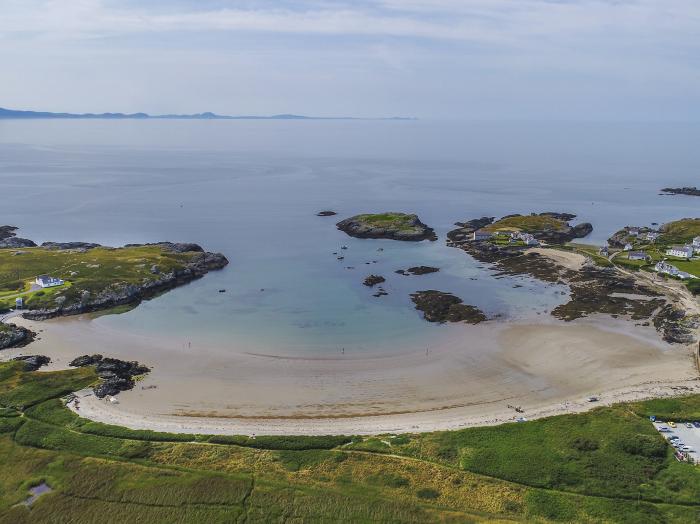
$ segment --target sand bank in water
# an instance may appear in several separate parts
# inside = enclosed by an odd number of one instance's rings
[[[425,350],[385,355],[333,355],[322,358],[310,358],[252,354],[232,343],[229,348],[183,348],[161,338],[146,338],[108,330],[96,323],[75,318],[37,323],[19,321],[41,331],[39,340],[23,350],[2,352],[5,359],[18,354],[45,354],[54,358],[53,369],[63,367],[77,355],[97,352],[123,359],[136,359],[154,367],[153,372],[132,391],[121,394],[117,405],[87,395],[80,400],[80,414],[93,420],[135,428],[175,432],[237,434],[362,434],[453,429],[473,425],[496,424],[521,416],[513,407],[521,407],[528,418],[585,410],[595,406],[585,400],[590,395],[599,395],[602,403],[700,391],[690,348],[664,345],[655,333],[622,320],[591,319],[573,323],[548,322],[543,324],[487,323],[476,326],[446,326],[445,335],[426,354]]]

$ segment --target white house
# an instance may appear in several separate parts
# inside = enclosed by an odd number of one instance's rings
[[[472,240],[477,241],[490,239],[493,235],[489,232],[484,230],[477,230],[472,233]]]
[[[636,237],[638,236],[640,232],[638,228],[629,228],[628,231],[627,230],[629,236],[633,236]]]
[[[646,260],[650,257],[643,251],[630,251],[628,254],[628,259],[631,260]]]
[[[607,257],[609,255],[609,251],[608,246],[602,246],[599,250],[599,255]]]
[[[522,241],[528,246],[539,246],[539,242],[532,234],[526,233],[521,233],[519,236]]]
[[[46,288],[59,286],[64,284],[64,280],[46,275],[45,275],[36,276],[35,283],[42,288]]]
[[[659,273],[664,273],[679,278],[683,280],[693,278],[698,278],[694,275],[680,270],[674,266],[664,261],[659,261],[655,266],[655,270]]]
[[[624,247],[624,251],[631,251],[633,247],[631,243],[626,243]]]
[[[656,240],[660,235],[660,233],[651,231],[653,232],[648,232],[646,235],[646,239],[651,242],[655,242]]]
[[[681,258],[690,259],[693,255],[694,251],[692,246],[672,246],[666,251],[666,255]]]
[[[700,250],[700,236],[696,236],[698,237],[693,238],[692,245],[695,248],[699,248]]]

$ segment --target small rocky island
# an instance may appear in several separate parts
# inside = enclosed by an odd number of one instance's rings
[[[393,212],[388,212],[377,214],[363,214],[354,216],[341,221],[336,224],[339,229],[352,237],[361,238],[388,239],[406,241],[437,240],[437,236],[432,228],[421,222],[417,215]]]
[[[370,287],[374,287],[374,286],[382,283],[385,282],[385,278],[383,276],[377,275],[369,275],[364,279],[363,284],[364,285]]]
[[[660,190],[662,194],[671,195],[679,195],[696,196],[700,196],[700,190],[694,186],[692,187],[682,187],[674,188],[668,187]]]
[[[325,217],[334,216],[338,214],[334,211],[330,210],[324,210],[317,213],[316,216],[323,217]]]
[[[395,273],[400,274],[406,276],[412,275],[417,276],[432,273],[438,272],[440,268],[429,266],[420,265],[422,266],[418,266],[410,267],[407,269],[400,269],[395,271]]]
[[[464,304],[462,299],[450,293],[434,290],[416,291],[410,296],[415,305],[415,308],[423,313],[425,320],[438,323],[453,322],[464,322],[472,324],[476,324],[487,320],[486,315],[475,306]]]

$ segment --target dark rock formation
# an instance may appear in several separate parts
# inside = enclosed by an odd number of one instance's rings
[[[433,290],[425,290],[411,294],[411,297],[417,309],[423,312],[425,320],[432,322],[466,322],[472,324],[476,324],[488,319],[483,312],[474,306],[463,304],[463,300],[450,293]]]
[[[74,367],[81,367],[89,365],[94,365],[97,373],[101,380],[93,389],[95,395],[99,398],[103,398],[106,396],[113,396],[122,391],[131,390],[134,386],[134,377],[148,373],[150,369],[135,361],[127,361],[111,358],[103,358],[100,354],[94,355],[84,355],[73,360],[70,365]]]
[[[673,195],[677,195],[700,196],[700,189],[694,187],[689,187],[669,188],[671,187],[661,189],[662,193]]]
[[[682,310],[671,304],[666,304],[653,319],[654,327],[661,332],[664,340],[670,343],[690,344],[696,341],[694,333],[700,325],[699,318],[689,316]]]
[[[84,367],[84,366],[96,364],[102,360],[102,355],[98,354],[92,355],[84,355],[76,358],[72,360],[69,364],[69,366],[74,367]]]
[[[14,226],[0,226],[0,248],[15,248],[36,247],[36,244],[32,240],[17,237],[15,232],[18,228]]]
[[[341,221],[336,224],[340,230],[353,237],[364,238],[389,239],[407,241],[437,240],[437,236],[432,228],[421,222],[416,214],[392,213],[385,213],[377,215],[358,215]]]
[[[28,329],[14,324],[0,324],[0,350],[13,347],[22,347],[30,343],[34,338],[36,334]]]
[[[333,211],[329,210],[325,210],[317,213],[316,216],[323,217],[333,216],[337,215],[337,213]]]
[[[101,247],[103,247],[99,244],[94,243],[78,242],[45,242],[41,244],[42,248],[53,250],[71,250],[75,249],[86,250]]]
[[[378,284],[385,282],[385,278],[383,276],[375,275],[369,275],[364,279],[363,283],[365,286],[372,287]]]
[[[440,268],[428,266],[414,266],[409,268],[405,270],[402,269],[394,271],[398,274],[406,275],[421,275],[438,272]]]
[[[51,362],[51,360],[49,357],[41,355],[29,355],[27,356],[21,356],[15,357],[11,360],[18,361],[23,361],[25,364],[25,371],[35,371]]]
[[[159,273],[156,279],[140,284],[126,284],[109,287],[96,294],[92,294],[86,291],[80,301],[67,304],[59,304],[55,308],[28,310],[24,312],[24,317],[35,320],[42,320],[58,316],[78,314],[112,308],[119,305],[136,304],[157,294],[184,284],[201,277],[211,270],[224,268],[229,262],[223,254],[206,252],[197,244],[178,244],[167,242],[152,245],[162,246],[165,250],[177,253],[183,253],[187,252],[196,253],[182,269],[166,273]],[[138,245],[131,243],[131,248]]]

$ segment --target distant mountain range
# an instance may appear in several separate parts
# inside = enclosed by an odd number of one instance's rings
[[[176,114],[150,115],[146,113],[83,113],[79,114],[73,113],[62,113],[6,109],[0,107],[0,119],[185,119],[208,120],[331,120],[414,120],[414,118],[402,117],[378,118],[338,117],[318,117],[288,114],[282,114],[267,116],[243,115],[239,116],[221,115],[210,112],[191,114]]]

